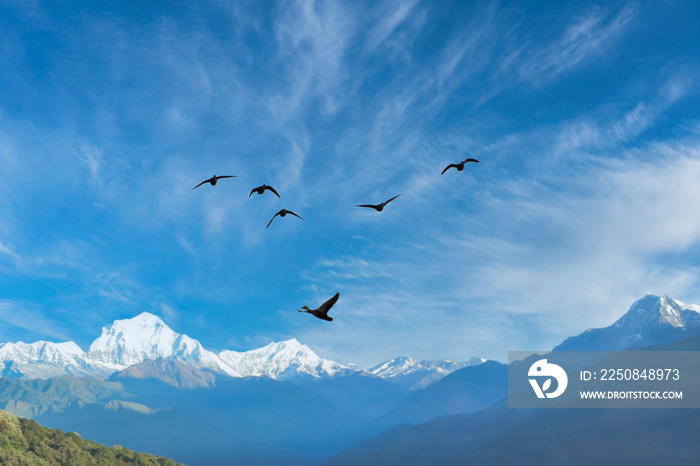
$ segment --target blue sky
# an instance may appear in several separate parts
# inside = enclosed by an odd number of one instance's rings
[[[700,303],[700,144],[700,7],[693,1],[617,2],[425,2],[417,0],[373,2],[53,2],[0,0],[0,341],[73,340],[86,349],[106,323],[147,311],[160,315],[176,331],[198,339],[210,350],[244,350],[295,337],[324,357],[367,367],[396,356],[506,359],[508,350],[543,350],[587,328],[609,325],[644,293],[667,294],[688,303]],[[341,295],[330,324],[296,312],[304,304],[315,307],[338,291]],[[263,182],[275,187],[283,197],[247,195]],[[481,160],[460,172],[441,169],[468,156]],[[403,193],[381,213],[353,205],[380,202]],[[239,175],[212,186],[192,187],[213,175]],[[289,216],[267,223],[282,207],[299,213],[305,221]]]

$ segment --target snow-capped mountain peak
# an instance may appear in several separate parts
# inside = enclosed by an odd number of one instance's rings
[[[436,360],[422,360],[418,361],[408,357],[398,357],[382,363],[368,370],[372,374],[385,379],[391,380],[401,385],[413,389],[422,388],[436,381],[457,370],[465,367],[478,365],[486,361],[484,358],[472,358],[465,362],[445,358]]]
[[[71,341],[67,342],[57,343],[43,341],[39,341],[29,344],[21,341],[16,343],[6,343],[0,346],[0,359],[5,359],[12,356],[17,363],[42,362],[59,363],[73,360],[78,355],[82,354],[83,350],[75,343]]]
[[[369,372],[378,376],[385,378],[389,378],[401,374],[406,374],[420,369],[418,361],[415,360],[409,357],[398,357],[382,363],[374,367],[369,369]]]
[[[121,370],[144,361],[162,358],[175,358],[189,363],[195,367],[202,369],[207,369],[233,376],[240,376],[237,372],[227,364],[223,363],[215,354],[204,349],[199,342],[185,335],[176,333],[158,317],[146,311],[130,319],[116,320],[110,325],[103,327],[101,336],[93,342],[85,356],[88,360],[100,363],[116,370]]]
[[[146,359],[155,359],[159,357],[171,357],[173,346],[178,335],[171,329],[158,317],[146,311],[130,319],[116,320],[110,325],[103,327],[101,336],[93,342],[87,353],[89,358],[123,369],[128,366],[139,363]]]
[[[458,369],[469,366],[476,365],[483,363],[486,359],[478,358],[471,358],[468,362],[457,361],[446,358],[435,360],[423,360],[417,361],[409,357],[398,357],[380,364],[370,369],[369,372],[383,378],[389,378],[401,375],[406,375],[418,371],[434,371],[446,375]]]
[[[83,351],[78,345],[71,341],[59,343],[40,341],[32,343],[20,342],[14,343],[7,343],[0,345],[0,374],[4,377],[10,377],[25,376],[29,378],[47,378],[66,374],[79,375],[84,375],[88,373],[81,358]]]
[[[339,364],[333,361],[321,358],[306,345],[302,344],[294,338],[286,341],[271,343],[261,348],[243,352],[230,351],[226,350],[219,353],[219,358],[234,368],[241,374],[245,376],[264,376],[279,379],[287,378],[299,374],[305,374],[315,377],[331,376],[357,371],[357,369]]]
[[[682,328],[690,326],[697,326],[700,321],[700,310],[697,306],[684,304],[665,295],[661,296],[648,294],[634,303],[633,303],[629,310],[613,324],[613,327],[620,328],[625,328],[642,331],[654,326],[665,325],[671,326],[677,328]]]
[[[626,349],[636,345],[646,346],[664,343],[694,336],[700,334],[700,308],[696,305],[688,305],[664,295],[660,296],[648,294],[633,303],[629,310],[610,326],[606,327],[589,329],[579,335],[568,338],[554,349],[559,351],[598,350],[613,351]]]

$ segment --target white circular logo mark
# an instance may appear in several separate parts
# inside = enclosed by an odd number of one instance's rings
[[[528,376],[541,377],[548,377],[541,387],[536,379],[528,379],[538,398],[555,398],[561,395],[566,389],[568,382],[568,378],[566,372],[559,366],[555,364],[547,363],[547,359],[542,359],[535,362],[530,368],[528,372]],[[549,393],[546,391],[550,389],[552,380],[551,378],[557,379],[557,389]]]

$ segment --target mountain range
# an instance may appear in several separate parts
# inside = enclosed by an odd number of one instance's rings
[[[229,377],[265,377],[284,380],[300,375],[319,377],[345,376],[356,373],[380,377],[404,387],[414,389],[424,388],[458,369],[483,363],[484,358],[472,358],[466,362],[447,359],[417,361],[409,357],[398,357],[366,370],[321,358],[308,347],[295,339],[271,343],[264,347],[243,352],[224,350],[217,354],[204,348],[200,342],[186,335],[175,332],[160,318],[146,311],[130,319],[117,320],[103,328],[100,335],[85,352],[73,341],[57,343],[47,341],[7,343],[0,345],[0,377],[44,379],[66,375],[106,379],[115,373],[148,361],[173,358],[191,368]],[[634,303],[626,313],[610,326],[597,329],[589,329],[576,336],[568,338],[553,350],[619,350],[635,345],[650,345],[673,341],[700,334],[700,306],[684,304],[667,296],[646,295]]]
[[[399,357],[385,362],[369,369],[370,373],[411,389],[415,389],[424,388],[436,381],[459,369],[470,366],[475,366],[484,363],[486,359],[474,357],[465,362],[445,358],[436,360],[422,360],[418,361],[408,357]]]
[[[106,445],[123,445],[136,450],[169,457],[186,464],[306,464],[326,460],[334,464],[405,464],[436,461],[437,455],[449,462],[462,463],[471,454],[485,464],[491,452],[504,450],[511,440],[526,452],[527,438],[551,413],[538,417],[534,410],[510,410],[504,402],[507,392],[507,365],[478,358],[460,362],[447,359],[419,361],[406,357],[396,358],[366,370],[321,358],[305,345],[293,339],[242,352],[230,351],[212,352],[190,337],[173,332],[161,319],[147,312],[130,319],[118,320],[106,327],[85,353],[73,342],[6,343],[0,346],[0,409],[32,418],[50,427],[75,432]],[[663,296],[647,295],[635,302],[628,311],[609,327],[587,330],[562,342],[555,350],[577,349],[612,350],[656,344],[697,350],[700,332],[700,308]],[[585,410],[569,413],[561,418],[593,430],[596,416],[580,417]],[[694,421],[684,418],[680,424],[687,426]],[[508,460],[522,459],[516,451]],[[652,423],[641,419],[641,426]]]
[[[107,379],[119,372],[127,370],[130,375],[146,374],[157,375],[175,384],[181,383],[186,386],[209,385],[215,376],[240,377],[266,377],[279,380],[287,380],[300,375],[318,378],[344,376],[360,373],[366,376],[380,377],[409,388],[422,388],[463,367],[482,363],[486,359],[476,358],[463,362],[450,360],[418,361],[406,357],[396,358],[367,370],[321,358],[307,346],[294,339],[270,343],[264,347],[243,352],[224,350],[217,354],[204,348],[200,342],[186,335],[174,332],[162,319],[148,312],[144,312],[132,318],[117,320],[103,328],[101,334],[85,352],[73,341],[57,343],[42,341],[31,343],[5,343],[0,346],[0,376],[9,378],[46,379],[66,375]]]

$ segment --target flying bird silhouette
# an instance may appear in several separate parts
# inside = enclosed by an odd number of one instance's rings
[[[280,196],[274,188],[270,186],[263,184],[264,185],[255,188],[250,192],[249,196],[249,200],[253,193],[257,193],[258,195],[262,195],[266,189],[267,190],[268,190],[275,194],[279,198]]]
[[[279,215],[280,217],[284,217],[288,214],[294,215],[302,220],[304,220],[302,217],[291,211],[284,209],[281,210],[275,214],[268,224],[266,228],[267,230],[271,224],[274,219],[275,218]]]
[[[479,163],[479,161],[475,159],[471,158],[467,158],[467,159],[457,164],[451,164],[449,165],[443,170],[441,174],[443,174],[449,169],[455,167],[458,171],[462,171],[464,168],[466,163],[470,162]]]
[[[320,319],[332,322],[333,318],[328,316],[328,312],[339,299],[339,291],[334,296],[324,303],[317,309],[312,310],[308,306],[304,306],[297,311],[302,312],[309,313]]]
[[[214,186],[216,185],[219,179],[236,177],[238,176],[220,176],[214,175],[213,177],[202,182],[193,188],[192,187],[193,190],[202,185],[206,183],[210,183],[213,187]]]
[[[355,205],[358,207],[363,207],[372,208],[379,212],[381,212],[388,203],[392,201],[398,197],[403,194],[398,194],[400,195],[395,196],[388,200],[377,205],[368,205],[370,204],[364,205]]]

